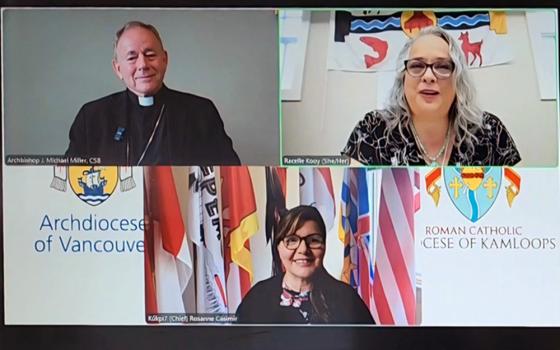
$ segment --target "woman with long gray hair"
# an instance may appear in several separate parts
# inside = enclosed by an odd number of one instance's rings
[[[357,125],[351,134],[342,153],[365,165],[381,165],[404,166],[410,165],[511,166],[516,164],[522,159],[511,136],[498,117],[479,108],[475,100],[475,87],[471,80],[463,53],[455,40],[441,28],[435,26],[422,29],[414,38],[407,42],[399,54],[397,74],[386,109],[369,112]]]

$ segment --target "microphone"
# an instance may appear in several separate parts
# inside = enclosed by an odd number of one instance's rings
[[[115,141],[122,141],[123,139],[123,135],[125,131],[125,128],[123,127],[118,127],[113,137]]]

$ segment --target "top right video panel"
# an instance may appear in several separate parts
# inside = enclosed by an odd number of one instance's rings
[[[318,11],[284,10],[280,17],[280,49],[282,104],[282,165],[451,166],[497,166],[556,167],[558,163],[558,15],[556,9],[493,10],[427,9],[353,9],[349,10]]]

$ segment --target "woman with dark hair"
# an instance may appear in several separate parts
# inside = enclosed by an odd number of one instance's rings
[[[492,114],[481,110],[476,103],[475,88],[470,76],[463,52],[456,41],[449,34],[439,27],[429,27],[420,31],[418,35],[407,42],[399,54],[397,72],[386,109],[369,112],[357,125],[351,134],[344,149],[341,153],[364,165],[387,165],[398,166],[421,165],[440,166],[444,165],[477,166],[512,166],[522,160],[513,139],[499,118]]]
[[[336,324],[359,323],[374,324],[373,317],[355,290],[347,284],[337,280],[327,273],[323,265],[325,250],[326,231],[324,222],[318,210],[310,206],[299,206],[290,210],[280,218],[278,234],[274,241],[275,246],[283,267],[284,273],[260,282],[253,286],[237,309],[238,323],[267,324],[290,323],[332,323]]]

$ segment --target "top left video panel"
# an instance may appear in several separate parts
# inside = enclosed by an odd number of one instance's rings
[[[6,165],[275,165],[279,163],[278,25],[274,10],[112,9],[6,9],[2,10],[2,110],[4,149],[3,159]]]

